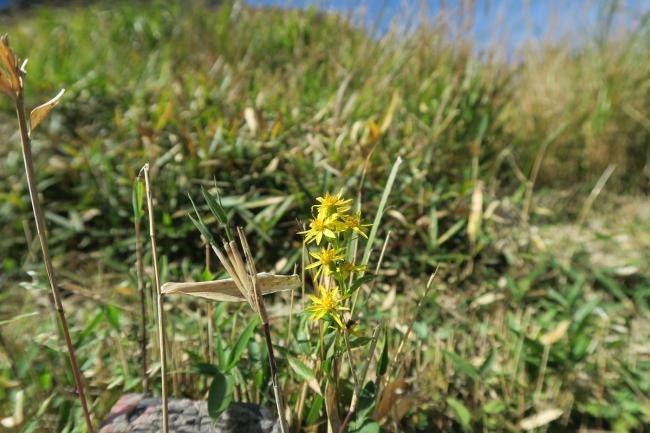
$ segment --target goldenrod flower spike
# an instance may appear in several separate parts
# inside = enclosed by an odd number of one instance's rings
[[[344,280],[347,280],[352,273],[360,273],[366,271],[367,267],[363,265],[356,265],[352,263],[348,262],[344,262],[339,265],[336,271],[339,273]]]
[[[310,312],[310,316],[312,320],[319,320],[328,315],[334,319],[341,329],[344,329],[345,327],[340,317],[340,312],[350,310],[342,304],[350,295],[342,296],[340,295],[338,286],[334,286],[328,289],[319,285],[320,297],[309,295],[309,299],[313,302],[311,305],[305,308],[305,310]]]
[[[336,195],[332,195],[327,193],[322,197],[315,198],[321,204],[313,206],[318,209],[318,216],[326,217],[336,213],[339,214],[344,214],[350,210],[350,206],[348,204],[353,200],[349,199],[342,199],[342,190]]]
[[[351,230],[361,236],[367,239],[368,238],[365,232],[364,233],[364,228],[372,226],[372,224],[361,224],[361,213],[357,212],[353,215],[346,215],[342,217],[340,221],[337,222],[337,227],[338,225],[340,231],[344,231]]]
[[[299,234],[305,234],[305,243],[310,243],[315,240],[318,246],[322,241],[323,237],[332,239],[336,238],[335,228],[336,218],[336,214],[328,217],[323,217],[319,216],[310,220],[310,224],[309,222],[310,229],[305,231],[299,232]]]
[[[310,269],[318,267],[316,274],[318,277],[322,271],[328,276],[331,272],[331,266],[336,265],[338,261],[344,260],[346,256],[344,252],[344,248],[333,248],[325,249],[321,248],[319,252],[310,252],[309,254],[317,260],[304,268],[306,269]]]

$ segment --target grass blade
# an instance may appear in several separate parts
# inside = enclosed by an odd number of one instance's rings
[[[374,241],[376,239],[378,228],[382,218],[386,204],[394,183],[399,167],[403,160],[398,156],[392,168],[386,185],[382,194],[381,200],[368,238],[362,259],[362,265],[366,266],[368,263]]]

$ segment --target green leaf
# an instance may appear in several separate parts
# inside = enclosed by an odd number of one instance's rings
[[[481,375],[485,375],[485,374],[490,372],[496,360],[496,352],[495,350],[491,350],[489,354],[481,366],[479,370]]]
[[[460,231],[465,224],[467,220],[463,219],[458,221],[453,225],[444,233],[438,238],[436,242],[436,246],[440,246],[455,235],[459,231]]]
[[[120,330],[120,314],[118,309],[112,305],[107,305],[105,308],[105,316],[108,321],[115,330],[119,332]]]
[[[191,370],[199,374],[210,376],[215,376],[220,374],[218,367],[212,364],[206,363],[195,363],[191,364]]]
[[[224,228],[226,232],[226,235],[229,241],[232,241],[233,239],[232,233],[229,226],[229,219],[221,203],[220,198],[217,191],[217,199],[202,186],[201,191],[203,196],[210,210]]]
[[[188,214],[190,219],[200,232],[206,240],[212,244],[212,245],[216,245],[215,241],[212,235],[207,227],[203,221],[197,208],[190,195],[190,200],[194,211],[196,216],[196,219],[192,217],[192,216]]]
[[[572,332],[576,332],[578,330],[582,327],[583,323],[590,314],[597,308],[601,301],[601,298],[595,297],[588,301],[578,308],[576,312],[573,315],[572,324],[571,326]]]
[[[469,411],[464,404],[459,401],[451,397],[446,399],[448,405],[454,413],[455,417],[459,423],[465,431],[471,431],[471,415]]]
[[[140,179],[136,178],[133,183],[132,196],[133,215],[136,220],[140,220],[144,214],[143,205],[143,193],[144,189],[143,187],[143,183]]]
[[[360,336],[358,337],[354,337],[350,339],[350,348],[355,348],[362,347],[366,345],[372,341],[372,338],[364,336]]]
[[[315,379],[315,375],[312,369],[308,367],[298,359],[292,356],[288,355],[287,357],[289,364],[294,372],[295,372],[300,379],[306,382]]]
[[[437,244],[439,232],[438,231],[439,227],[438,223],[437,210],[435,206],[431,206],[431,209],[429,213],[430,222],[428,230],[428,240],[429,246],[435,247]]]
[[[617,299],[622,302],[628,302],[629,299],[623,290],[623,288],[619,285],[617,281],[610,277],[600,270],[596,270],[594,273],[596,280],[609,292]]]
[[[266,242],[271,243],[272,240],[268,233],[255,219],[255,215],[245,207],[241,206],[237,206],[238,214],[247,224],[246,229],[252,229]]]
[[[504,403],[500,400],[493,400],[486,403],[483,407],[483,412],[490,415],[493,414],[497,414],[503,411],[506,407]]]
[[[380,425],[374,420],[363,419],[356,422],[351,423],[348,431],[351,433],[380,433]]]
[[[372,411],[375,406],[376,399],[377,397],[376,386],[373,381],[368,381],[362,389],[359,398],[359,403],[357,412],[359,417],[362,418],[368,417],[371,415]]]
[[[232,376],[223,374],[220,371],[214,378],[211,384],[208,396],[208,412],[211,418],[216,420],[228,407],[231,403],[234,386],[234,382]]]
[[[443,350],[444,354],[449,358],[454,365],[457,370],[474,380],[479,379],[479,374],[478,370],[474,367],[467,361],[457,354],[449,351]]]
[[[220,335],[216,334],[215,337],[215,349],[217,357],[218,363],[222,366],[227,364],[227,357],[226,350],[225,350],[222,338]]]
[[[215,275],[208,269],[204,269],[202,273],[201,273],[199,277],[200,281],[211,281],[215,279]]]
[[[33,433],[39,426],[39,419],[33,419],[27,423],[22,429],[19,433]]]
[[[220,331],[222,329],[224,322],[222,319],[226,311],[227,307],[227,303],[219,303],[217,307],[214,312],[214,317],[215,329],[216,331]]]
[[[355,279],[350,286],[349,291],[349,293],[353,293],[356,290],[363,284],[369,282],[375,278],[375,274],[372,274],[368,273],[364,275]]]
[[[316,395],[313,400],[312,404],[305,420],[306,425],[310,425],[316,423],[320,418],[320,411],[322,407],[324,400],[322,396]]]
[[[89,322],[79,336],[77,341],[75,345],[75,349],[78,349],[84,345],[86,339],[92,334],[94,330],[97,326],[102,320],[104,315],[102,311],[100,311],[94,316],[93,320]]]
[[[331,332],[326,335],[323,342],[326,348],[326,357],[329,361],[334,358],[336,354],[338,345],[338,332]]]
[[[379,206],[376,214],[373,223],[366,245],[361,263],[365,267],[368,263],[372,249],[383,214],[386,205],[398,171],[402,161],[401,157],[398,156],[392,168],[381,198]]]
[[[227,364],[226,371],[228,371],[236,365],[240,359],[244,350],[247,346],[253,334],[255,329],[259,324],[259,320],[256,316],[247,326],[244,330],[239,337],[235,346],[233,350],[229,353]]]
[[[377,376],[379,377],[383,376],[386,372],[388,368],[388,362],[389,364],[388,355],[388,333],[386,327],[383,333],[384,338],[383,339],[383,346],[382,350],[377,366]]]

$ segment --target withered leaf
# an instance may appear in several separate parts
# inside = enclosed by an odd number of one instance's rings
[[[477,181],[474,187],[471,200],[471,207],[467,227],[467,232],[469,240],[473,243],[475,242],[480,231],[482,215],[483,198],[482,191],[482,186],[480,181]]]
[[[551,345],[557,342],[562,339],[565,335],[570,326],[571,322],[570,320],[564,320],[560,322],[554,329],[540,337],[539,340],[543,345]]]
[[[14,96],[14,93],[12,89],[11,83],[7,77],[6,77],[5,73],[0,70],[0,91],[1,91],[9,96]]]
[[[57,104],[64,93],[66,89],[61,89],[59,93],[55,97],[41,105],[38,106],[32,110],[30,115],[31,129],[30,131],[32,131],[46,118],[49,113]]]
[[[21,84],[20,77],[21,72],[18,68],[18,59],[11,48],[9,42],[8,36],[5,34],[0,40],[0,62],[9,76],[12,88],[14,93],[19,89]]]
[[[536,429],[545,425],[557,419],[562,416],[563,412],[561,409],[555,408],[550,408],[535,414],[522,420],[519,425],[520,428],[527,431]]]
[[[238,289],[235,283],[231,278],[221,280],[202,282],[189,282],[185,283],[171,282],[166,283],[162,286],[161,290],[163,294],[182,294],[219,301],[232,302],[242,302],[246,300]],[[257,284],[263,294],[267,294],[294,289],[300,287],[300,278],[296,275],[287,276],[279,275],[273,275],[266,273],[257,273]]]
[[[395,110],[399,101],[399,94],[395,91],[392,96],[391,101],[388,108],[386,113],[382,121],[381,125],[379,129],[382,134],[386,132],[390,126],[392,122]]]

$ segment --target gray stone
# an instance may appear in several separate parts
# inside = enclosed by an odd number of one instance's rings
[[[168,406],[170,433],[273,433],[278,430],[274,418],[268,410],[251,403],[233,402],[220,416],[215,423],[209,416],[206,403],[202,401],[195,401],[187,399],[169,399]],[[99,433],[157,433],[162,431],[162,404],[159,398],[146,398],[138,394],[129,394],[122,397],[114,406],[107,418],[102,424]]]

